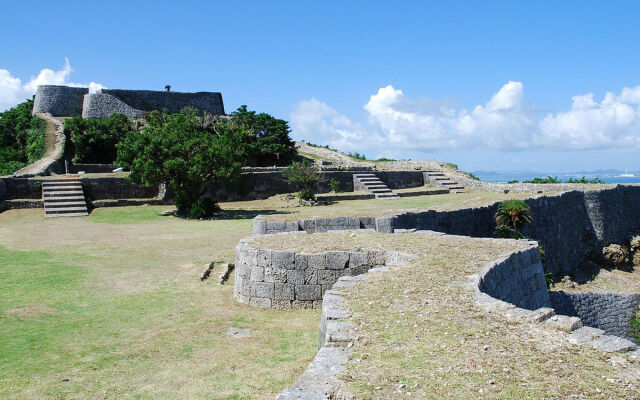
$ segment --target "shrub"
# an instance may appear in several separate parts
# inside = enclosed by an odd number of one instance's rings
[[[130,133],[134,130],[131,121],[125,115],[116,113],[105,119],[84,119],[80,116],[76,116],[70,119],[65,122],[65,131],[69,136],[75,150],[74,161],[82,163],[113,163],[117,156],[117,145]]]
[[[0,176],[5,175],[9,175],[22,168],[29,163],[36,161],[44,156],[45,150],[45,129],[46,125],[45,121],[32,115],[33,104],[33,100],[28,100],[8,110],[0,113]]]
[[[190,208],[189,217],[197,219],[208,218],[212,217],[214,214],[220,210],[220,208],[216,202],[212,198],[206,197],[196,201]]]
[[[146,115],[147,124],[140,132],[130,131],[118,147],[118,163],[132,172],[128,178],[137,183],[151,186],[165,183],[176,194],[175,203],[180,215],[189,215],[193,206],[205,191],[208,183],[228,181],[239,176],[240,170],[245,161],[241,143],[245,131],[228,120],[222,121],[213,129],[206,129],[198,118],[195,110],[186,108],[179,113],[170,115],[163,112],[152,112]]]
[[[341,182],[334,178],[331,178],[328,184],[330,191],[336,193],[338,192],[341,184],[339,183]]]
[[[547,176],[546,178],[542,178],[536,177],[530,180],[523,180],[523,183],[527,183],[546,184],[554,184],[561,183],[561,181],[556,177]]]
[[[387,157],[382,157],[380,158],[379,158],[375,161],[383,162],[387,162],[396,161],[395,159],[385,158]]]
[[[352,152],[354,153],[348,153],[347,155],[357,160],[364,161],[368,160],[367,159],[365,155],[357,152]]]
[[[495,215],[495,221],[498,226],[509,226],[517,231],[525,225],[531,222],[532,218],[530,211],[530,207],[523,200],[512,199],[501,202]]]
[[[622,270],[628,270],[630,266],[630,262],[629,253],[627,249],[620,245],[616,244],[612,244],[607,246],[602,249],[602,253],[605,263],[610,267]]]
[[[520,182],[517,180],[512,180],[506,183],[511,184],[515,184]]]
[[[519,240],[521,239],[525,239],[525,236],[520,232],[507,225],[497,225],[494,232],[494,237],[499,238],[511,239],[515,239]]]
[[[320,181],[320,176],[315,165],[306,159],[301,162],[294,162],[282,171],[283,174],[287,179],[290,184],[298,185],[302,187],[301,191],[298,195],[299,198],[308,200],[315,198],[315,193],[314,189],[316,184]]]
[[[631,317],[630,322],[630,336],[636,340],[636,341],[640,341],[640,307],[639,307],[635,315]]]

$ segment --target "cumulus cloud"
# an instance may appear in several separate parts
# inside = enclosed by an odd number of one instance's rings
[[[73,71],[67,58],[65,58],[65,64],[62,69],[55,71],[51,69],[45,68],[40,71],[37,76],[32,76],[29,81],[23,84],[20,78],[14,77],[7,69],[0,69],[0,111],[3,111],[20,103],[34,95],[39,85],[64,85],[78,87],[88,87],[92,93],[105,86],[95,82],[85,83],[75,83],[70,81],[70,76]]]
[[[565,111],[543,115],[525,101],[523,83],[510,81],[504,85],[484,104],[468,109],[457,109],[446,102],[424,99],[415,100],[406,97],[402,91],[390,85],[379,89],[364,106],[367,116],[366,122],[362,124],[352,121],[325,103],[316,99],[299,102],[294,108],[291,117],[292,128],[298,137],[327,144],[348,151],[385,150],[381,154],[401,154],[407,151],[432,151],[489,149],[503,151],[512,151],[532,149],[567,150],[602,149],[640,149],[640,86],[622,89],[621,94],[607,93],[601,101],[597,101],[593,94],[574,96],[571,108]]]

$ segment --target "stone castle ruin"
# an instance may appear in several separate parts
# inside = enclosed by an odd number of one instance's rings
[[[132,119],[139,118],[146,112],[157,110],[166,110],[171,113],[179,112],[183,107],[192,107],[201,112],[205,112],[215,115],[225,115],[222,96],[220,92],[197,92],[193,93],[141,90],[105,89],[100,89],[95,93],[89,93],[89,88],[49,85],[43,85],[38,87],[35,97],[33,114],[48,113],[55,117],[67,117],[80,115],[84,118],[107,118],[115,113],[121,113]]]

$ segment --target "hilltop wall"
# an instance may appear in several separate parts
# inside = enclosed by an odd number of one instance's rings
[[[160,91],[138,90],[103,89],[98,93],[112,96],[133,108],[141,111],[166,110],[171,113],[177,113],[183,108],[189,106],[203,112],[208,112],[215,115],[225,115],[222,95],[218,92],[201,92],[189,93]]]
[[[64,86],[48,85],[40,85],[37,89],[34,102],[33,110],[33,114],[48,113],[55,117],[62,117],[73,116],[82,114],[84,96],[89,93],[89,89],[85,88]]]

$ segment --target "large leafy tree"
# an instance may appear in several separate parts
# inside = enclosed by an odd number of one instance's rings
[[[116,145],[124,139],[133,129],[132,122],[123,114],[115,113],[106,119],[85,119],[79,116],[73,117],[65,122],[65,131],[69,134],[74,147],[74,161],[78,162],[99,163],[111,163],[115,161],[117,154]]]
[[[0,113],[0,176],[11,174],[24,166],[29,162],[33,162],[41,158],[45,151],[45,122],[37,117],[32,116],[33,100],[27,100],[6,111]]]
[[[180,214],[189,216],[193,207],[205,191],[207,183],[226,181],[238,176],[244,161],[244,155],[240,149],[244,130],[234,125],[233,121],[221,119],[214,124],[205,125],[194,110],[186,109],[179,113],[170,115],[162,112],[152,112],[147,115],[147,124],[138,132],[131,132],[118,146],[118,163],[131,171],[130,179],[137,183],[151,186],[165,183],[176,195],[175,202]]]
[[[243,147],[247,157],[247,164],[255,166],[287,165],[291,163],[297,154],[294,143],[289,136],[290,130],[287,121],[275,118],[267,113],[258,113],[248,110],[246,105],[242,105],[235,111],[231,115],[233,121],[238,125],[245,128],[245,133],[243,140]]]

